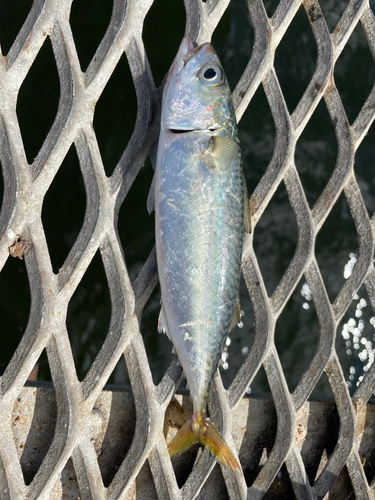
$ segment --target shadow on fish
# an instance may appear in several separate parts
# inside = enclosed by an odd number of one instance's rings
[[[170,456],[180,453],[194,443],[201,442],[223,464],[236,471],[241,467],[226,442],[207,416],[207,403],[210,386],[217,369],[223,347],[230,331],[240,320],[239,287],[243,232],[251,230],[247,190],[243,173],[236,121],[230,91],[224,71],[211,44],[207,43],[195,48],[189,38],[184,38],[169,72],[163,95],[160,134],[155,175],[148,202],[149,211],[155,210],[157,263],[162,296],[162,305],[158,326],[159,331],[165,332],[173,343],[186,377],[193,403],[193,413],[168,445]]]

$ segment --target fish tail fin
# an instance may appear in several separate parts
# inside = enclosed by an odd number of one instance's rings
[[[169,444],[168,447],[169,455],[173,456],[181,453],[192,445],[200,441],[199,438],[199,433],[193,428],[192,417],[190,417],[182,426]]]
[[[192,415],[181,428],[168,446],[170,456],[181,453],[193,444],[197,442],[201,443],[224,465],[236,472],[240,471],[240,466],[224,439],[209,418],[205,417],[201,414],[196,417]]]

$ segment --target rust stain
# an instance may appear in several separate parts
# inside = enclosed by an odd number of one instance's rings
[[[16,237],[12,245],[8,247],[9,254],[14,258],[18,257],[21,261],[23,259],[23,255],[26,255],[30,248],[30,244],[28,242],[21,239],[20,235],[16,235]]]
[[[186,411],[180,404],[178,401],[174,400],[175,401],[171,401],[167,408],[165,422],[164,426],[164,430],[165,436],[168,432],[168,429],[171,428],[180,429],[190,415],[190,411]]]
[[[300,422],[297,426],[296,430],[296,434],[295,438],[297,443],[303,442],[306,437],[307,431],[307,430],[306,426],[301,423]]]

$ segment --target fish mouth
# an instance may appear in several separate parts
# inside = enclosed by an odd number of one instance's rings
[[[215,129],[179,129],[172,128],[168,129],[168,132],[175,134],[181,134],[193,132],[200,132],[205,131],[214,132],[217,130]]]
[[[175,134],[182,134],[191,132],[195,132],[197,130],[193,129],[168,129],[169,132]]]

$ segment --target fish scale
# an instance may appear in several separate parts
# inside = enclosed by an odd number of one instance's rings
[[[219,60],[210,43],[193,49],[191,41],[184,38],[168,75],[163,95],[161,126],[154,183],[155,229],[158,268],[162,297],[162,311],[159,321],[160,329],[166,331],[173,343],[186,377],[193,402],[193,415],[183,426],[169,445],[170,454],[179,453],[196,441],[200,441],[224,464],[235,470],[239,470],[239,464],[222,437],[207,416],[207,402],[210,386],[218,365],[223,347],[234,319],[238,318],[238,296],[244,223],[244,205],[248,203],[244,182],[235,116],[228,84]]]

